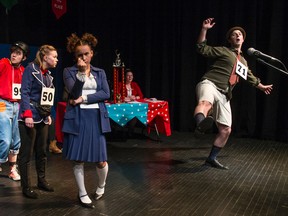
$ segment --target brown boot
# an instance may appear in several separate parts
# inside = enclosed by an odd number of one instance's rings
[[[62,152],[62,150],[58,148],[56,144],[57,142],[58,141],[54,140],[50,142],[49,148],[49,152],[51,152],[57,154],[61,154]]]

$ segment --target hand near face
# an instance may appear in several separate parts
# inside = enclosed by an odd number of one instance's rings
[[[77,61],[77,66],[80,72],[85,72],[87,65],[83,60],[84,59],[78,58]]]

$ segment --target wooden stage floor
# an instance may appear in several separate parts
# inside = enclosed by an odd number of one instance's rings
[[[195,139],[192,133],[185,133],[173,132],[171,137],[160,136],[161,142],[141,137],[130,139],[116,139],[114,135],[108,139],[109,171],[104,198],[95,202],[96,209],[86,209],[80,206],[76,199],[77,191],[72,171],[72,165],[70,161],[63,160],[62,156],[49,153],[47,169],[47,178],[56,191],[52,193],[40,191],[35,187],[40,196],[38,200],[32,200],[22,196],[20,182],[15,182],[7,178],[8,167],[7,163],[2,165],[3,170],[0,174],[0,215],[26,216],[70,216],[74,215],[129,216],[168,216],[172,215],[183,216],[230,216],[235,215],[248,216],[265,215],[288,216],[288,144],[274,141],[230,137],[227,146],[223,149],[218,158],[220,162],[229,166],[229,170],[220,170],[202,165],[209,153],[214,134],[210,134],[201,139]],[[85,171],[86,190],[93,194],[97,183],[95,164],[85,164]],[[33,171],[32,183],[36,186],[36,175]],[[150,138],[156,138],[153,133]]]

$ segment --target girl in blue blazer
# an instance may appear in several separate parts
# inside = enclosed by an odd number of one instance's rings
[[[35,60],[26,67],[23,74],[21,88],[21,98],[19,114],[19,128],[21,140],[21,145],[19,155],[19,165],[21,176],[21,180],[22,192],[25,197],[36,199],[38,195],[31,187],[31,159],[35,151],[35,159],[38,187],[41,190],[52,192],[54,191],[53,187],[46,181],[46,171],[47,155],[46,151],[49,125],[51,125],[52,121],[50,114],[50,109],[53,104],[55,91],[53,83],[53,78],[49,70],[51,68],[55,68],[58,61],[58,55],[56,49],[50,45],[42,45],[38,51]]]
[[[84,162],[92,162],[96,163],[96,169],[98,176],[98,181],[94,195],[94,199],[98,200],[103,196],[105,187],[106,179],[108,171],[106,141],[104,133],[111,131],[108,113],[104,101],[110,98],[110,90],[104,70],[94,67],[90,63],[93,56],[93,49],[97,44],[97,40],[92,34],[86,33],[80,38],[75,33],[68,37],[67,50],[75,55],[76,64],[71,67],[65,68],[63,74],[63,79],[69,95],[62,131],[64,132],[63,153],[64,158],[74,161],[73,169],[79,192],[77,198],[82,206],[88,208],[94,208],[92,201],[88,195],[85,187],[84,176]]]

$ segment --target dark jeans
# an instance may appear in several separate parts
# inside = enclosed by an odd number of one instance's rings
[[[19,126],[21,141],[21,145],[19,155],[18,157],[19,163],[18,163],[21,176],[21,185],[23,189],[31,187],[31,179],[30,181],[31,173],[31,160],[34,152],[35,154],[35,165],[38,178],[38,183],[45,182],[45,172],[47,160],[47,154],[46,150],[47,146],[48,130],[49,125],[44,124],[43,122],[36,124],[31,128],[26,127],[24,122],[19,122]]]
[[[48,140],[49,142],[47,143],[50,143],[50,141],[56,140],[55,131],[55,119],[52,118],[52,123],[53,124],[49,125],[48,134]]]

